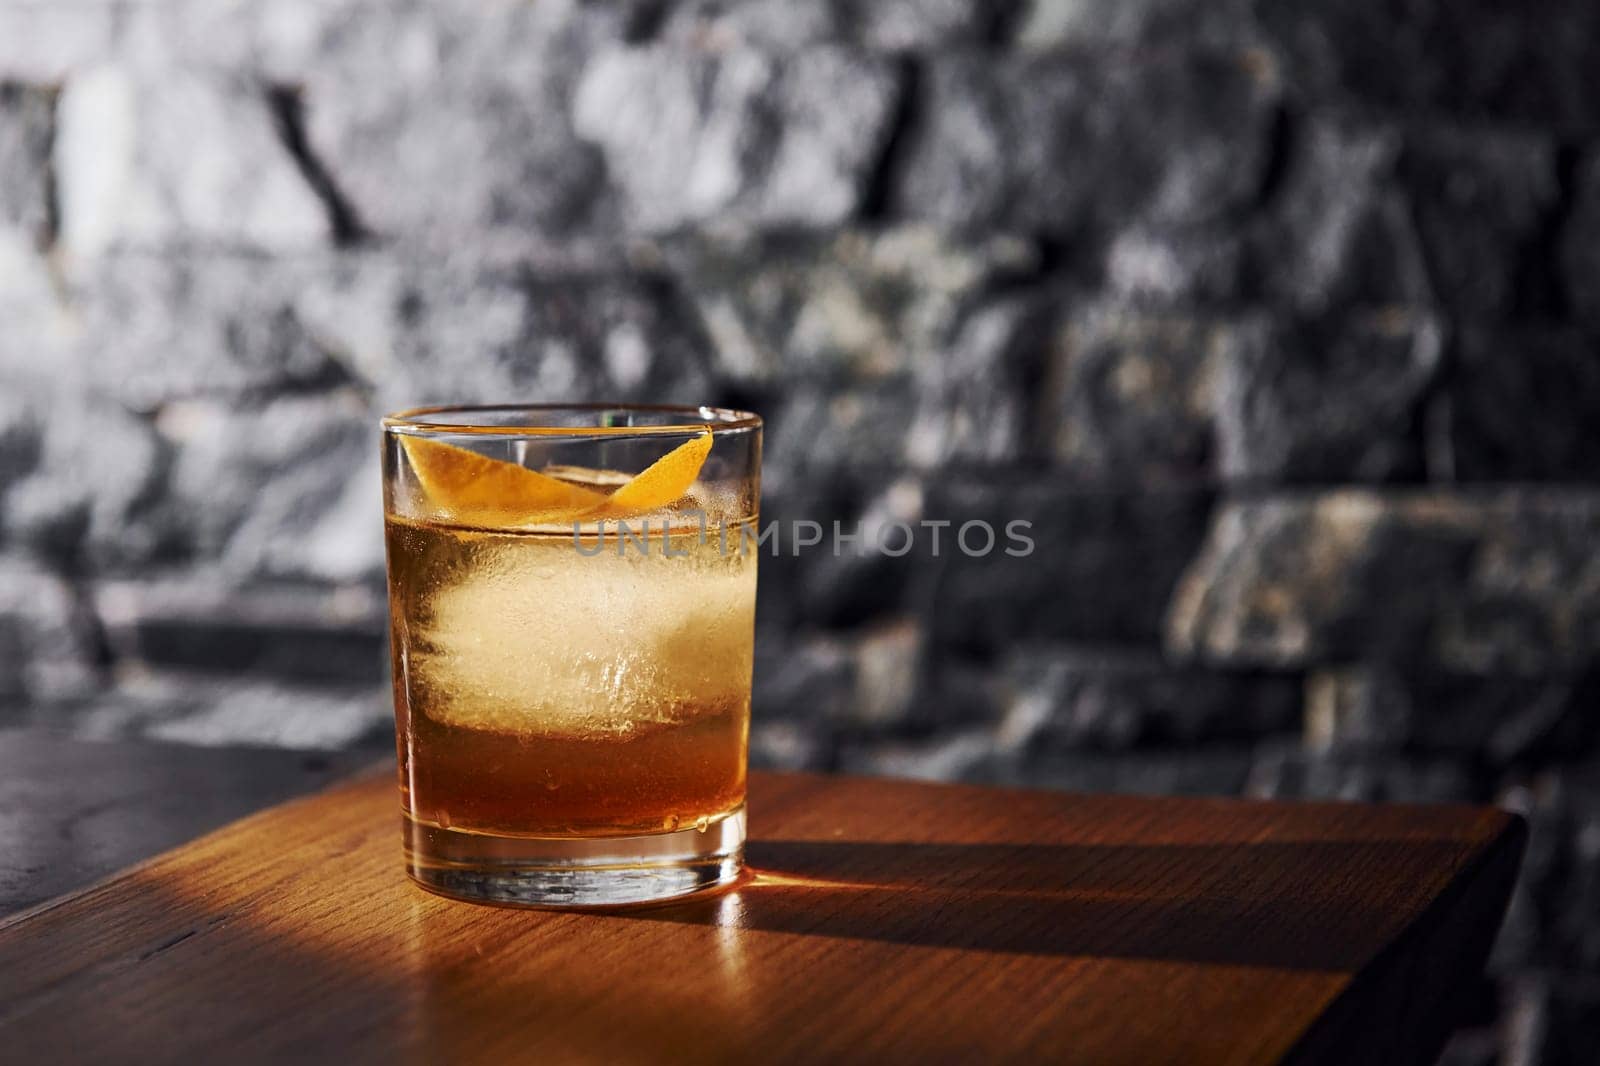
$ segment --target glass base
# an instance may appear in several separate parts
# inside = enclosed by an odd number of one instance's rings
[[[669,899],[727,884],[736,878],[741,870],[746,818],[742,806],[702,830],[693,828],[658,834],[583,839],[507,837],[450,830],[404,818],[407,872],[418,884],[431,891],[464,901],[530,907],[579,907],[633,904]]]

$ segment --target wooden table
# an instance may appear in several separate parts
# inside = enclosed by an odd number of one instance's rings
[[[80,892],[0,921],[0,1045],[9,1061],[509,1062],[1063,1061],[1086,1062],[1429,1062],[1450,1029],[1460,989],[1480,972],[1520,858],[1523,823],[1493,809],[1097,797],[850,779],[755,774],[751,787],[753,876],[730,893],[613,914],[487,909],[434,897],[407,883],[400,870],[397,804],[391,775],[371,776],[262,812]]]
[[[299,752],[257,747],[199,748],[186,745],[125,741],[112,743],[78,741],[36,729],[0,729],[0,917],[75,889],[262,808],[327,786],[376,761],[381,752]]]

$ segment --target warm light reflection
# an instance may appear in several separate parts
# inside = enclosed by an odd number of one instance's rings
[[[753,871],[742,888],[746,890],[765,889],[793,889],[860,892],[927,892],[951,894],[959,893],[964,898],[992,896],[1097,900],[1104,899],[1148,899],[1169,898],[1170,894],[1155,894],[1139,888],[1119,889],[1068,887],[1059,888],[951,885],[883,881],[869,882],[836,880],[765,871]]]
[[[745,889],[790,888],[850,890],[875,890],[905,887],[881,883],[843,881],[801,876],[765,871],[752,871],[752,875],[743,887]]]
[[[736,997],[744,997],[748,992],[746,965],[744,903],[737,891],[725,894],[717,903],[715,924],[717,943],[717,953],[726,987]]]

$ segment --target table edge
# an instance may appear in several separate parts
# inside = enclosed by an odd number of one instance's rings
[[[1467,970],[1473,978],[1483,973],[1491,950],[1501,930],[1527,848],[1530,826],[1524,814],[1486,806],[1498,816],[1494,834],[1483,842],[1427,906],[1347,979],[1342,989],[1302,1033],[1282,1061],[1295,1066],[1361,1061],[1360,1055],[1353,1059],[1350,1034],[1359,1028],[1349,1023],[1352,1016],[1372,1013],[1361,1000],[1383,994],[1372,986],[1377,974],[1404,972],[1404,956],[1423,951],[1426,936],[1452,924],[1452,911],[1476,907],[1479,917],[1494,916],[1470,929],[1465,954],[1472,960]],[[1390,1049],[1383,1062],[1414,1062],[1421,1066],[1435,1062],[1454,1028],[1454,1022],[1424,1036],[1412,1027],[1412,1055],[1401,1055],[1401,1048]],[[1409,1003],[1384,1003],[1389,1010],[1405,1010]]]

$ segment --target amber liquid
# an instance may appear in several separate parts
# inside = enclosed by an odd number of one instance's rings
[[[643,552],[635,542],[589,542],[594,555],[581,555],[571,533],[465,530],[390,516],[387,525],[393,659],[402,798],[407,817],[425,827],[511,837],[581,838],[632,835],[705,827],[741,807],[744,797],[756,559],[738,554],[736,534],[724,546],[714,531],[703,543],[697,531],[670,535],[660,524],[651,529]]]

